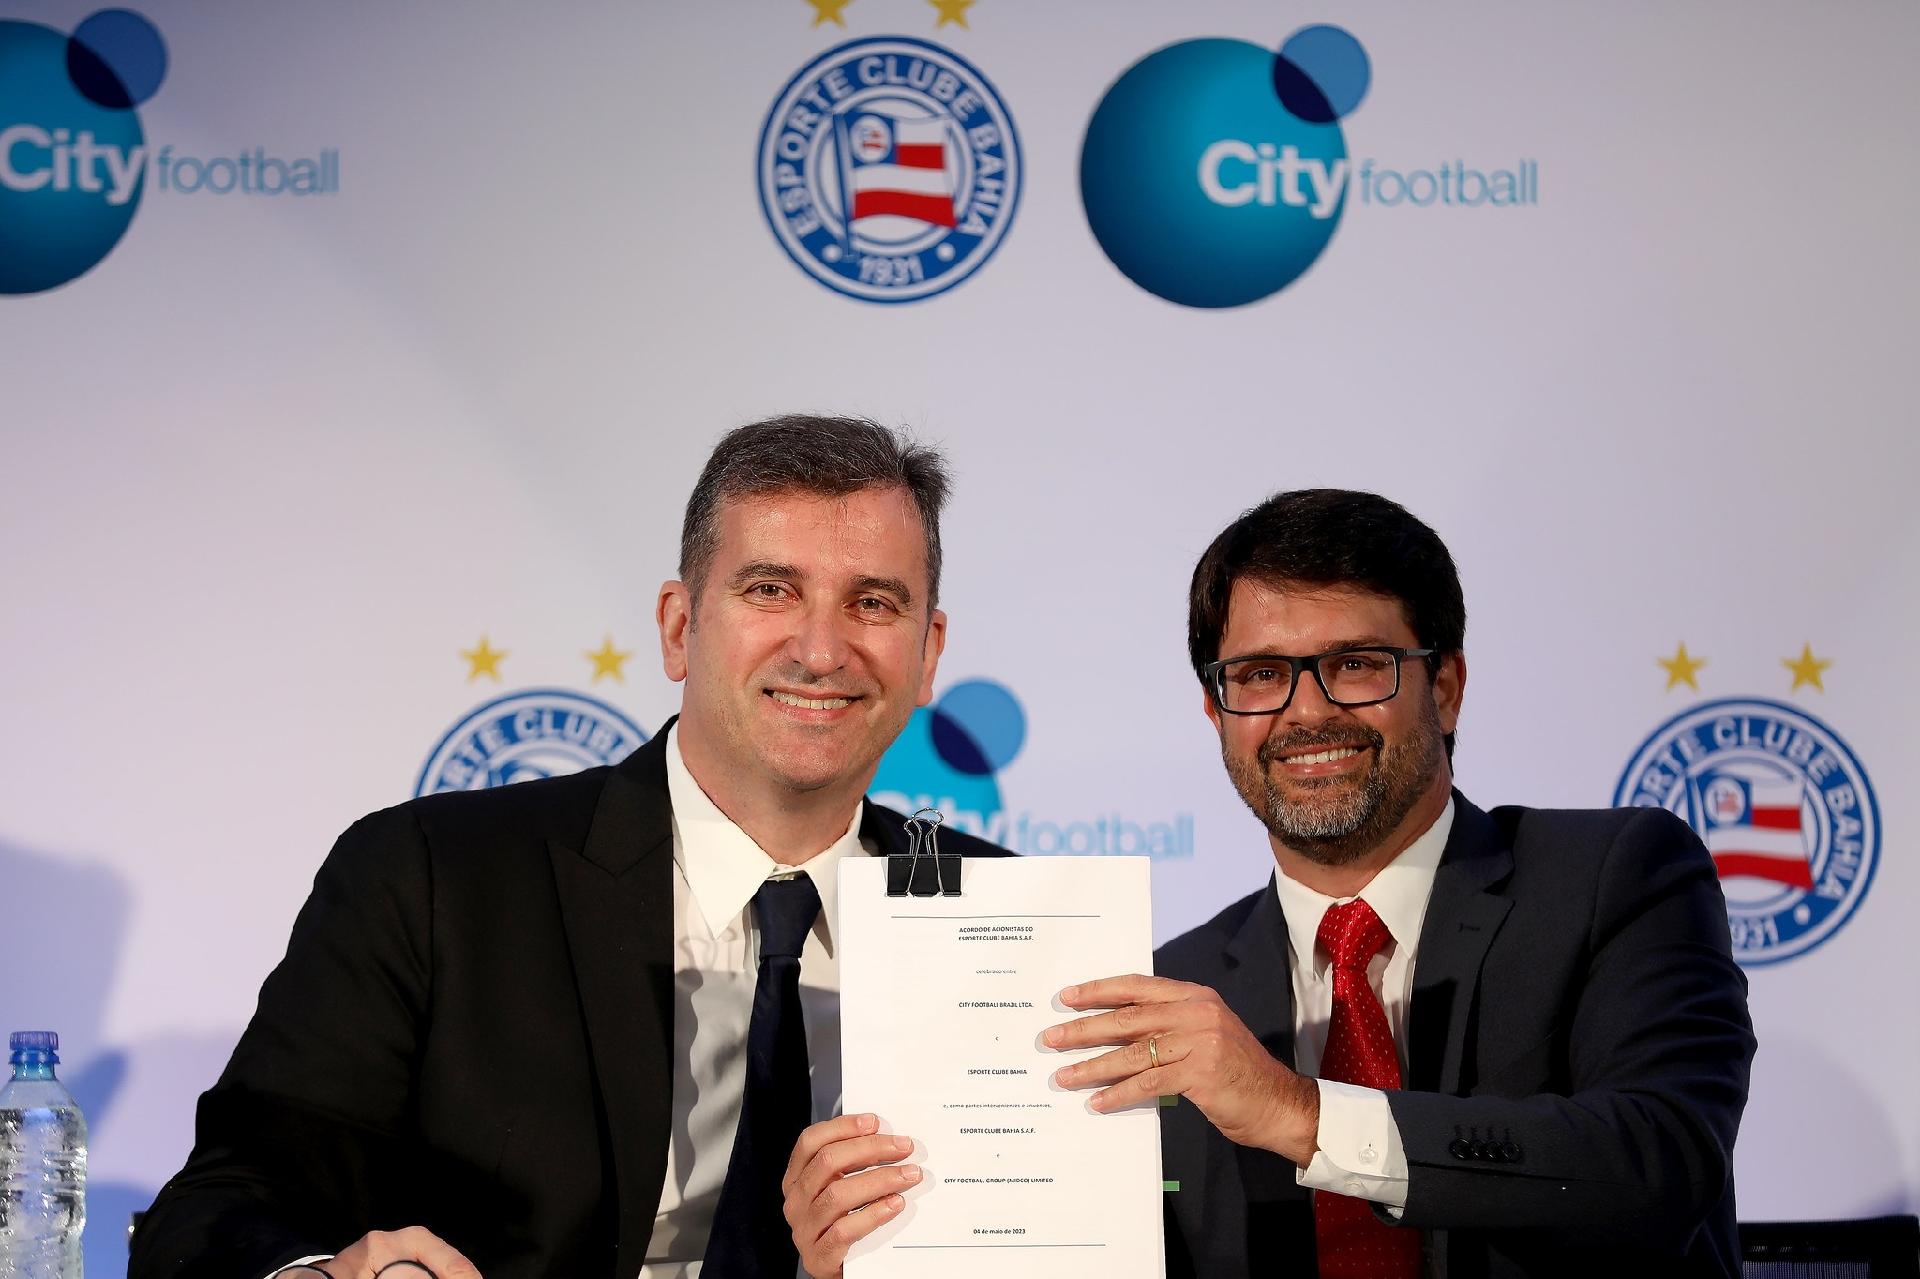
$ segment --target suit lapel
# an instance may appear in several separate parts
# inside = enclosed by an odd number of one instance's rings
[[[1454,792],[1454,820],[1429,899],[1417,953],[1409,1019],[1410,1089],[1453,1094],[1458,1089],[1462,1071],[1469,1021],[1483,960],[1512,903],[1492,890],[1512,872],[1512,858],[1490,817]]]
[[[1264,1047],[1291,1068],[1294,1064],[1293,1015],[1288,931],[1275,892],[1269,883],[1226,949],[1226,972],[1218,992]]]
[[[617,1275],[638,1274],[653,1231],[664,1179],[671,1118],[673,1059],[673,924],[672,817],[664,756],[671,720],[609,774],[583,845],[577,850],[552,841],[549,850],[612,1150],[618,1215]],[[878,854],[907,851],[903,832],[873,804],[867,804],[860,833]]]
[[[1235,1258],[1238,1273],[1255,1273],[1271,1250],[1278,1205],[1295,1196],[1293,1165],[1278,1155],[1225,1142],[1203,1119],[1187,1116],[1201,1132],[1214,1134],[1204,1141],[1194,1184],[1183,1183],[1172,1208],[1187,1217],[1188,1238],[1229,1242],[1221,1255]],[[1271,884],[1260,895],[1222,954],[1223,969],[1215,989],[1268,1052],[1291,1067],[1294,1061],[1293,1008],[1286,924]],[[1195,1258],[1200,1274],[1208,1273],[1204,1259]]]
[[[860,837],[863,843],[870,846],[875,857],[908,852],[908,845],[903,826],[898,823],[898,819],[888,820],[889,815],[878,805],[868,801],[863,807]]]
[[[665,767],[666,727],[608,774],[584,844],[577,850],[550,841],[549,849],[612,1152],[618,1219],[616,1275],[637,1274],[644,1261],[664,1180],[672,1097],[672,826]]]

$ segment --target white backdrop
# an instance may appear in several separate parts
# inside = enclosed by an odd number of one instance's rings
[[[1025,738],[994,779],[1007,821],[1161,823],[1192,834],[1154,867],[1156,935],[1173,936],[1259,883],[1272,867],[1262,833],[1228,789],[1184,653],[1184,583],[1201,548],[1237,512],[1276,489],[1324,483],[1373,488],[1403,501],[1448,540],[1466,581],[1470,680],[1457,771],[1478,804],[1601,805],[1662,722],[1717,698],[1768,698],[1831,728],[1872,780],[1880,818],[1871,883],[1844,924],[1805,955],[1749,969],[1761,1046],[1737,1163],[1743,1217],[1818,1217],[1920,1209],[1920,1030],[1908,929],[1920,886],[1912,851],[1914,532],[1913,338],[1920,260],[1911,229],[1920,11],[1889,3],[1297,8],[1248,3],[972,5],[964,29],[921,0],[856,0],[817,27],[813,2],[415,5],[347,10],[277,1],[244,6],[146,5],[171,54],[164,84],[138,111],[147,141],[186,157],[339,155],[339,191],[304,197],[146,190],[123,241],[71,284],[0,300],[0,900],[9,958],[0,1003],[5,1028],[54,1027],[95,1127],[94,1272],[124,1265],[118,1229],[186,1155],[193,1098],[219,1071],[331,837],[362,812],[406,798],[434,745],[477,705],[522,688],[586,693],[653,732],[678,703],[654,656],[653,591],[673,570],[680,507],[707,449],[727,426],[788,409],[866,413],[946,446],[959,477],[946,535],[951,635],[940,686],[992,680],[1020,706]],[[1371,91],[1343,125],[1348,152],[1394,166],[1537,164],[1539,204],[1508,208],[1348,206],[1320,260],[1266,300],[1222,311],[1176,306],[1129,283],[1090,234],[1078,173],[1087,121],[1116,76],[1160,46],[1209,35],[1274,47],[1299,27],[1333,19],[1371,56]],[[804,274],[771,234],[756,187],[755,141],[781,87],[838,41],[889,36],[935,41],[986,75],[1018,127],[1024,188],[998,251],[950,291],[906,306],[853,301]],[[90,6],[11,0],[0,18],[73,32]],[[0,203],[0,255],[35,251],[27,236]],[[584,656],[607,641],[632,655],[616,680]],[[1681,645],[1707,663],[1676,683],[1662,664]],[[485,637],[498,677],[462,657]]]

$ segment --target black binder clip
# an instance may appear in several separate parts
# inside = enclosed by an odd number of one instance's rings
[[[909,841],[908,852],[888,855],[887,860],[887,894],[891,897],[961,896],[961,855],[939,852],[937,845],[937,830],[944,818],[938,809],[924,808],[916,811],[906,824]]]

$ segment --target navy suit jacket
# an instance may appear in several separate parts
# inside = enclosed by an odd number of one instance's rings
[[[1731,1160],[1754,1048],[1744,976],[1732,958],[1724,900],[1709,856],[1689,827],[1665,810],[1478,810],[1455,792],[1455,818],[1436,876],[1418,947],[1407,1029],[1408,1086],[1387,1095],[1410,1165],[1403,1227],[1423,1231],[1429,1272],[1442,1277],[1609,1274],[1740,1274]],[[1277,1154],[1233,1145],[1185,1100],[1163,1113],[1164,1176],[1180,1188],[1167,1196],[1169,1276],[1235,1279],[1312,1273],[1313,1233],[1308,1192],[1296,1185],[1294,1165]],[[1293,1013],[1286,924],[1271,884],[1157,951],[1157,973],[1214,987],[1274,1056],[1293,1064]]]
[[[459,1248],[491,1279],[632,1279],[644,1260],[662,1190],[670,1132],[673,1061],[672,832],[663,731],[617,766],[490,790],[428,796],[367,817],[346,831],[327,858],[227,1069],[199,1105],[195,1149],[135,1232],[129,1278],[256,1279],[302,1255],[330,1254],[370,1231],[424,1225]],[[879,852],[907,851],[901,814],[868,803],[861,833]],[[954,830],[941,833],[942,851],[999,856],[1005,852]]]

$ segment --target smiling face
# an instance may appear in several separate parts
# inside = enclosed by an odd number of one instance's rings
[[[725,811],[794,802],[799,796],[850,806],[863,794],[882,756],[916,707],[928,703],[945,629],[945,615],[930,609],[926,543],[919,512],[904,488],[874,488],[839,497],[785,492],[724,501],[719,510],[719,538],[697,600],[682,582],[663,586],[659,609],[665,672],[686,684],[678,730],[682,752],[694,776]]]
[[[1464,660],[1457,652],[1445,656],[1436,675],[1420,658],[1403,662],[1399,694],[1386,702],[1356,708],[1332,705],[1310,674],[1302,673],[1288,707],[1273,715],[1223,716],[1208,696],[1206,708],[1220,735],[1226,769],[1243,799],[1267,827],[1276,845],[1318,866],[1385,865],[1431,824],[1445,806],[1452,779],[1442,739],[1457,723],[1464,681]],[[1420,647],[1398,600],[1356,588],[1266,585],[1243,577],[1233,584],[1219,656],[1313,655],[1354,646]]]

